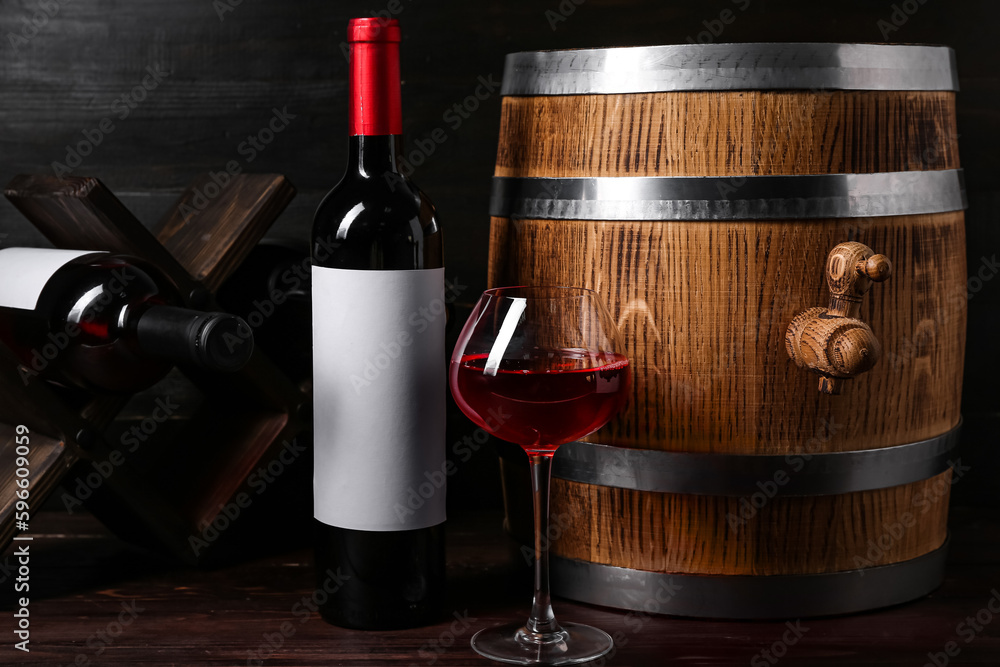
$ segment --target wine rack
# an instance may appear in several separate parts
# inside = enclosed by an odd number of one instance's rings
[[[87,395],[83,401],[69,399],[43,381],[24,382],[12,352],[0,346],[0,542],[5,547],[18,531],[15,519],[15,427],[22,423],[31,429],[30,506],[35,511],[61,482],[69,495],[82,480],[81,493],[67,498],[85,499],[85,505],[122,538],[168,552],[186,562],[205,563],[248,554],[234,523],[252,523],[245,515],[276,510],[251,490],[249,481],[255,471],[275,460],[305,431],[311,399],[308,385],[295,383],[257,347],[243,370],[228,374],[214,374],[185,369],[184,374],[207,399],[176,428],[155,430],[143,439],[144,452],[171,464],[140,467],[105,435],[131,397]],[[88,177],[59,178],[45,175],[18,175],[6,186],[5,196],[56,247],[127,254],[154,263],[170,277],[183,295],[185,307],[224,312],[216,301],[216,291],[246,257],[293,198],[296,190],[282,174],[240,174],[221,187],[208,174],[198,177],[152,230],[144,226],[99,179]]]

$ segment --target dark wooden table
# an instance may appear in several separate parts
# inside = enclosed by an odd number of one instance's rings
[[[530,572],[503,535],[499,513],[461,515],[449,523],[450,616],[433,627],[393,632],[357,632],[331,627],[299,604],[313,592],[310,552],[301,550],[210,571],[181,568],[150,553],[121,542],[88,514],[46,511],[33,518],[30,569],[30,654],[15,650],[10,630],[3,631],[0,664],[101,665],[489,665],[469,649],[469,639],[478,628],[526,615],[530,600]],[[1000,591],[1000,518],[985,510],[955,509],[952,516],[952,547],[947,580],[933,595],[909,604],[856,616],[801,620],[799,640],[782,647],[786,623],[711,621],[649,616],[557,601],[558,617],[595,624],[620,638],[616,653],[602,664],[619,665],[729,666],[891,665],[895,666],[1000,665],[1000,614],[989,613],[986,603]],[[17,564],[9,549],[0,562],[4,609],[0,627],[12,628]],[[960,651],[953,657],[946,656],[949,641]],[[271,539],[284,539],[277,527]]]

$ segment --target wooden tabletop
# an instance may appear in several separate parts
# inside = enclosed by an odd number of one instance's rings
[[[492,512],[469,513],[449,521],[449,616],[433,627],[391,632],[358,632],[332,627],[297,604],[312,593],[311,554],[307,548],[210,571],[188,569],[118,540],[88,514],[46,511],[33,518],[30,548],[30,654],[16,650],[10,629],[3,633],[0,664],[117,665],[490,665],[469,648],[469,640],[478,628],[526,616],[530,601],[530,571],[502,532],[500,514]],[[731,622],[647,616],[556,600],[558,618],[594,624],[618,638],[616,653],[602,664],[626,666],[672,665],[716,667],[732,665],[845,666],[1000,665],[1000,615],[989,611],[988,602],[1000,609],[1000,520],[993,511],[953,509],[950,564],[945,584],[931,596],[905,605],[860,615],[798,621],[795,633],[783,622]],[[3,627],[12,629],[17,564],[11,547],[0,561]]]

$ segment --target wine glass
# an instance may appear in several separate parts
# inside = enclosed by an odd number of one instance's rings
[[[606,424],[622,406],[626,398],[630,377],[629,365],[618,330],[597,292],[573,287],[504,287],[484,291],[460,334],[450,362],[450,386],[457,404],[472,421],[496,437],[522,445],[531,462],[535,525],[535,569],[533,606],[527,624],[515,623],[480,630],[472,639],[472,648],[483,656],[505,663],[558,665],[584,663],[608,653],[612,646],[611,637],[602,630],[581,624],[557,623],[550,602],[547,549],[542,544],[547,531],[551,459],[560,444],[579,439]]]

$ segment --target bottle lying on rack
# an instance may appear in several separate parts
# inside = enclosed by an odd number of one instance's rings
[[[134,392],[149,387],[163,377],[174,364],[224,372],[236,371],[248,361],[253,349],[253,333],[242,319],[225,313],[201,312],[176,306],[182,300],[171,280],[151,264],[135,258],[101,252],[34,248],[7,248],[0,251],[0,340],[17,355],[23,367],[19,370],[26,384],[37,376],[60,384],[106,393]]]
[[[346,175],[318,206],[312,233],[313,375],[314,385],[314,507],[318,536],[316,559],[318,586],[329,594],[319,608],[324,619],[336,625],[364,629],[384,629],[431,624],[439,616],[444,596],[445,446],[445,318],[441,230],[432,203],[401,173],[397,162],[402,156],[399,52],[400,30],[396,19],[361,18],[349,22],[350,68],[349,153]]]

